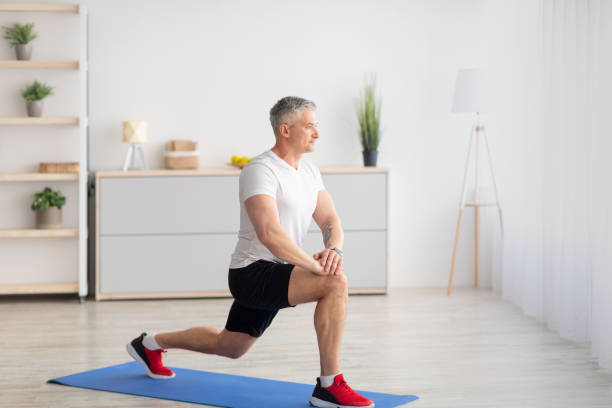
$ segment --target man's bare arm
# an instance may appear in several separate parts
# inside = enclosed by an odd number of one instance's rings
[[[326,271],[333,274],[342,269],[342,256],[331,250],[335,248],[342,250],[344,243],[344,233],[341,224],[340,218],[336,211],[330,194],[325,190],[321,190],[318,194],[317,205],[313,214],[313,218],[322,231],[324,245],[325,249],[315,255],[315,259],[319,260],[320,264],[324,267]]]
[[[301,267],[314,273],[321,274],[327,274],[321,265],[295,244],[291,238],[281,225],[275,198],[270,196],[261,194],[248,198],[245,202],[245,207],[248,215],[255,229],[259,240],[278,258],[290,263]]]
[[[340,218],[336,217],[325,224],[322,231],[323,235],[324,246],[329,249],[334,248],[342,249],[344,241],[344,236],[342,228],[340,222]]]

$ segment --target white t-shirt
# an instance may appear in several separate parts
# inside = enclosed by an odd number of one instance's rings
[[[304,158],[300,160],[297,171],[270,149],[254,158],[243,169],[239,178],[240,226],[238,241],[231,259],[230,268],[239,268],[244,267],[258,260],[265,260],[286,263],[273,255],[259,240],[253,225],[246,211],[245,202],[249,197],[259,194],[264,194],[275,198],[278,210],[281,225],[295,243],[301,247],[311,221],[312,216],[316,207],[318,192],[324,188],[319,169],[312,163]]]

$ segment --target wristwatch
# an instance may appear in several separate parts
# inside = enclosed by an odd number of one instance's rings
[[[343,257],[343,251],[338,248],[335,247],[333,248],[330,249],[334,251],[338,254]]]

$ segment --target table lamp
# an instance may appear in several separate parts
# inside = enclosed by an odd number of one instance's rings
[[[131,168],[135,168],[135,157],[138,152],[141,160],[142,168],[146,169],[147,167],[142,144],[147,141],[147,121],[142,120],[123,121],[123,143],[129,143],[129,146],[123,167],[123,171],[126,171]]]

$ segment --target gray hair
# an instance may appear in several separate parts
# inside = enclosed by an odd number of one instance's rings
[[[294,96],[288,96],[279,100],[270,110],[270,121],[276,136],[278,136],[278,130],[281,123],[287,123],[287,121],[292,120],[294,116],[299,114],[305,110],[316,110],[316,106],[314,102],[306,99]]]

